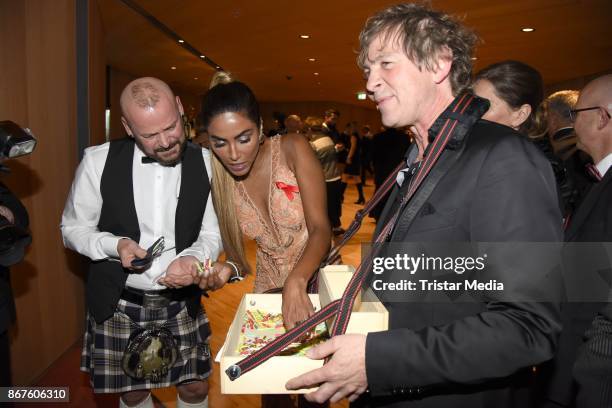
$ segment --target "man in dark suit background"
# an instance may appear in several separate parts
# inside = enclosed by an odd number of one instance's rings
[[[0,362],[0,387],[11,386],[11,381],[10,346],[9,329],[11,325],[15,320],[15,304],[10,282],[10,271],[8,266],[0,264]],[[12,224],[24,229],[28,228],[29,221],[28,214],[24,206],[19,200],[4,184],[0,183],[0,216],[3,217],[1,223]]]
[[[570,221],[569,227],[566,232],[566,242],[612,242],[612,158],[612,75],[605,75],[594,80],[585,86],[572,113],[572,117],[578,140],[577,147],[591,156],[595,165],[593,173],[598,180],[588,192]],[[583,407],[612,407],[612,308],[609,303],[595,318],[597,304],[591,304],[578,308],[578,313],[573,313],[570,317],[564,316],[564,320],[571,318],[571,327],[565,328],[561,339],[563,344],[568,336],[573,347],[559,356],[561,368],[568,378],[573,363],[580,336],[594,317],[591,329],[587,333],[587,340],[580,349],[575,367],[576,391],[576,405]],[[572,388],[570,384],[565,386]]]
[[[577,408],[608,407],[612,406],[612,303],[608,303],[598,314],[593,321],[590,329],[586,332],[584,344],[580,347],[573,372],[576,381],[579,386],[575,403]]]
[[[323,134],[330,137],[334,143],[336,154],[336,164],[337,172],[342,175],[346,166],[346,160],[348,153],[348,148],[347,143],[342,134],[337,129],[337,122],[341,112],[334,108],[330,108],[325,111],[322,129]],[[346,186],[346,184],[340,180],[339,192],[339,199],[334,196],[333,200],[340,199],[340,207],[337,219],[339,220],[342,214],[342,203]],[[334,226],[332,222],[332,230],[334,235],[336,236],[344,234],[345,232],[341,225]]]
[[[577,136],[577,147],[588,154],[593,160],[597,172],[595,177],[600,179],[589,191],[571,220],[566,235],[566,241],[612,241],[612,176],[612,171],[608,171],[612,165],[612,122],[610,117],[612,109],[612,75],[606,75],[592,81],[582,91],[572,115]]]
[[[387,242],[448,242],[561,241],[562,231],[554,177],[549,164],[535,146],[510,128],[479,119],[489,106],[487,101],[465,93],[471,77],[471,54],[476,36],[449,16],[412,3],[389,7],[368,20],[360,36],[361,48],[360,61],[367,78],[367,89],[381,114],[383,125],[390,127],[410,126],[415,136],[415,144],[408,154],[408,171],[403,171],[382,215],[375,236],[400,212]],[[509,262],[487,267],[484,277],[508,282],[513,288],[503,294],[487,293],[484,302],[442,304],[410,302],[411,294],[407,291],[400,293],[407,300],[384,303],[389,311],[389,330],[365,335],[352,334],[335,337],[309,352],[311,358],[332,357],[323,367],[289,381],[288,388],[322,384],[306,398],[320,402],[347,397],[359,406],[412,407],[529,407],[531,367],[552,357],[560,328],[557,303],[522,303],[507,301],[513,294],[522,299],[528,294],[543,299],[556,300],[560,291],[558,282],[550,279],[545,286],[537,283],[542,277],[525,270],[526,257],[516,253]],[[446,148],[414,195],[405,204],[401,202],[411,182],[412,171],[427,154],[432,139],[454,118],[459,121]],[[466,100],[470,101],[465,111],[453,111]],[[389,273],[376,276],[384,281]]]
[[[589,156],[576,147],[577,140],[571,119],[570,110],[575,107],[579,94],[577,90],[562,90],[554,93],[547,97],[542,104],[546,116],[547,132],[555,157],[561,160],[560,171],[556,174],[558,186],[564,205],[564,216],[573,213],[579,205],[592,183],[584,167],[590,162]]]

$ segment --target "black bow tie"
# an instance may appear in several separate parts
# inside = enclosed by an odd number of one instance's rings
[[[142,164],[159,163],[158,161],[152,158],[147,156],[143,156],[141,159]],[[160,164],[167,167],[174,167],[180,162],[178,161],[172,164]]]

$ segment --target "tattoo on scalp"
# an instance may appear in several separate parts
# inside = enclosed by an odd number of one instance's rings
[[[160,94],[158,89],[153,85],[149,82],[144,82],[133,85],[131,89],[131,96],[136,105],[141,108],[150,108],[154,107],[159,102],[160,98]]]

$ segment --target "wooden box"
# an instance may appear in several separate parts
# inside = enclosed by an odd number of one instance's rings
[[[225,343],[220,353],[220,365],[221,393],[226,394],[273,394],[306,393],[311,390],[287,391],[284,386],[289,379],[322,366],[323,360],[312,360],[305,356],[274,356],[261,365],[232,381],[226,375],[225,370],[245,357],[239,354],[237,350],[240,339],[240,331],[246,311],[250,309],[261,309],[270,312],[281,313],[282,294],[246,294],[242,299],[229,330]],[[365,333],[384,330],[388,330],[388,312],[372,292],[369,290],[358,295],[346,333]],[[319,282],[319,295],[310,295],[313,305],[317,310],[331,301],[340,298],[354,271],[352,267],[344,265],[332,265],[321,270]]]

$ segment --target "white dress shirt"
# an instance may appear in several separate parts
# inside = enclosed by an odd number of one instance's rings
[[[597,162],[596,167],[602,177],[604,177],[606,173],[612,165],[612,153],[610,153],[602,160],[598,163]]]
[[[203,263],[208,259],[215,260],[222,248],[218,222],[210,195],[208,199],[198,239],[192,245],[177,255],[175,249],[175,216],[181,182],[181,163],[173,167],[163,166],[158,163],[142,163],[143,152],[136,145],[134,150],[133,167],[133,183],[134,199],[140,234],[139,245],[145,250],[161,236],[165,238],[165,251],[153,261],[152,265],[141,273],[129,273],[127,281],[128,286],[145,290],[157,290],[166,288],[156,282],[164,275],[169,264],[179,256],[193,256]],[[109,149],[109,142],[102,145],[87,148],[77,171],[62,216],[61,229],[65,246],[93,260],[111,259],[118,260],[117,245],[121,237],[97,230],[102,204],[100,182]],[[211,174],[209,150],[201,149],[209,178]]]

